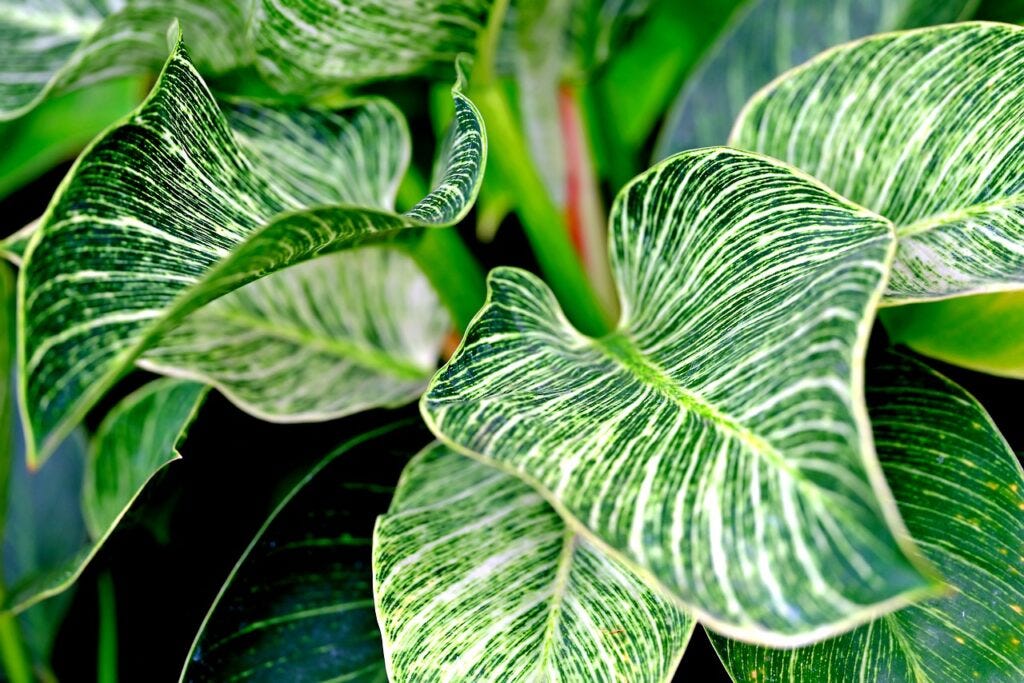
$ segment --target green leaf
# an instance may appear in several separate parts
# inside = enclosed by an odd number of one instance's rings
[[[194,312],[143,356],[137,364],[152,371],[212,383],[241,408],[264,419],[289,422],[331,419],[372,407],[401,405],[417,397],[433,373],[450,320],[429,283],[410,257],[391,247],[367,247],[334,254],[271,275],[225,296]],[[231,106],[224,111],[240,144],[257,163],[252,169],[288,191],[297,203],[312,205],[333,203],[392,209],[397,188],[410,159],[410,138],[401,114],[386,100],[369,99],[337,112],[311,108],[273,109],[247,104]]]
[[[333,84],[358,82],[412,74],[450,63],[461,53],[473,51],[477,36],[484,25],[492,0],[468,0],[460,2],[424,0],[414,3],[396,3],[385,0],[349,0],[330,2],[309,2],[302,0],[255,0],[252,39],[257,65],[268,80],[284,91],[308,90]]]
[[[844,196],[889,218],[896,225],[899,247],[885,298],[892,304],[1024,288],[1024,122],[1024,29],[1010,25],[970,23],[875,36],[837,48],[782,76],[748,103],[733,129],[732,144],[781,158],[808,172]]]
[[[842,0],[827,2],[816,0],[748,0],[740,8],[708,57],[679,94],[665,122],[654,155],[658,160],[678,151],[725,143],[733,121],[749,97],[779,74],[832,46],[870,34],[952,21],[968,15],[978,0]]]
[[[168,379],[161,379],[150,383],[122,400],[104,419],[90,447],[81,488],[81,509],[73,516],[83,519],[92,541],[82,538],[70,553],[65,542],[60,553],[51,553],[43,560],[32,561],[30,569],[21,571],[22,579],[13,585],[4,603],[4,609],[18,613],[45,599],[63,592],[75,582],[123,517],[148,481],[167,464],[180,457],[176,450],[205,395],[207,389],[199,384]],[[28,475],[33,484],[24,491],[33,505],[60,505],[67,510],[68,490],[64,485],[57,496],[48,483],[49,472],[60,472],[71,466],[73,458],[63,453],[47,462],[36,474]],[[68,522],[57,522],[53,512],[37,514],[38,522],[62,535]],[[31,521],[17,521],[8,518],[8,532],[35,534]],[[20,492],[20,487],[15,485],[11,491]]]
[[[371,557],[371,537],[376,516],[386,511],[399,471],[408,458],[409,421],[389,425],[349,440],[327,456],[288,493],[256,535],[228,577],[199,630],[181,675],[181,681],[292,680],[387,681],[373,603]]]
[[[334,254],[290,268],[250,284],[198,310],[139,360],[140,367],[164,374],[189,378],[212,384],[245,411],[266,420],[284,422],[314,421],[332,419],[374,407],[395,407],[417,399],[435,370],[450,320],[427,281],[409,257],[392,248],[372,246]]]
[[[1024,379],[1024,292],[1017,291],[961,297],[930,303],[885,308],[880,311],[880,317],[893,343],[905,344],[922,354],[950,363],[992,374]]]
[[[839,638],[794,651],[773,650],[712,638],[734,680],[782,681],[861,680],[917,683],[955,681],[1016,681],[1024,679],[1024,659],[1021,655],[1024,632],[1024,575],[1021,571],[1021,542],[1024,537],[1024,471],[984,409],[962,389],[913,359],[890,351],[869,367],[868,400],[881,463],[911,534],[952,586],[947,596],[892,613]]]
[[[246,53],[244,3],[232,0],[210,3],[193,0],[130,0],[126,2],[59,0],[41,3],[37,0],[0,0],[0,43],[5,47],[0,54],[0,120],[16,118],[30,110],[49,95],[59,95],[98,81],[158,69],[167,56],[167,30],[174,20],[179,22],[197,49],[197,59],[206,71],[221,72],[236,66]]]
[[[71,159],[95,136],[138,104],[145,87],[139,78],[122,78],[82,89],[47,101],[27,115],[15,121],[0,123],[0,139],[4,140],[5,147],[0,156],[0,198],[3,198],[64,160]]]
[[[886,612],[930,590],[916,552],[902,537],[902,526],[878,468],[862,396],[862,354],[892,254],[892,225],[778,161],[721,147],[680,154],[639,176],[619,194],[611,214],[611,255],[623,312],[617,331],[598,339],[584,337],[568,324],[550,292],[537,278],[516,269],[498,269],[491,274],[489,300],[448,365],[437,374],[420,406],[434,434],[458,450],[503,467],[530,482],[580,531],[629,561],[709,625],[734,637],[782,645],[810,642]]]
[[[333,251],[420,234],[415,228],[450,225],[463,217],[475,199],[486,152],[483,126],[472,103],[455,88],[456,118],[444,176],[432,192],[406,214],[342,204],[306,206],[292,181],[271,181],[270,173],[257,171],[261,161],[236,143],[226,121],[178,43],[148,99],[129,119],[100,138],[81,156],[52,201],[28,247],[20,284],[23,295],[19,339],[23,404],[31,422],[30,460],[44,459],[60,439],[145,350],[197,308],[272,271]]]
[[[669,681],[692,631],[693,621],[646,585],[630,570],[569,529],[549,504],[528,486],[498,470],[466,459],[437,443],[417,455],[406,468],[387,515],[380,518],[374,533],[374,594],[384,634],[384,647],[391,681],[456,680],[505,681]]]

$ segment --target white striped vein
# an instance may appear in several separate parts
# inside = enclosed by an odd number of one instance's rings
[[[245,59],[246,48],[242,43],[245,33],[244,3],[230,0],[209,3],[192,0],[129,0],[122,2],[107,0],[0,0],[0,75],[0,120],[17,117],[28,111],[50,93],[57,94],[117,76],[160,68],[167,54],[166,31],[173,21],[178,20],[196,49],[197,60],[206,72],[221,72],[236,66]]]
[[[656,148],[655,157],[661,159],[677,151],[726,143],[732,122],[749,97],[779,74],[830,47],[859,37],[880,32],[955,21],[973,8],[975,0],[835,0],[828,2],[817,0],[748,0],[741,8],[698,71],[688,80],[667,117]]]
[[[392,239],[409,229],[451,224],[460,220],[474,202],[486,152],[483,128],[473,104],[455,89],[455,132],[444,172],[434,190],[405,216],[380,209],[331,204],[305,208],[295,202],[296,184],[278,185],[254,169],[258,166],[235,141],[224,118],[179,43],[147,100],[126,122],[110,130],[83,153],[56,194],[28,248],[20,282],[19,354],[21,390],[31,426],[30,457],[43,457],[145,349],[194,310],[217,297],[276,270],[322,254],[372,242]]]
[[[889,218],[896,226],[899,244],[887,295],[888,304],[1024,288],[1024,28],[1001,24],[966,23],[876,36],[836,48],[787,73],[758,93],[740,114],[730,139],[733,145],[770,154],[802,168],[844,196]]]
[[[318,2],[299,0],[255,0],[252,39],[257,65],[267,78],[283,91],[307,90],[318,85],[341,82],[355,82],[410,74],[442,64],[446,66],[460,53],[473,51],[477,34],[484,25],[492,0],[467,0],[460,2],[445,0],[416,0],[397,3],[384,0],[338,0]]]
[[[948,595],[897,611],[845,635],[804,649],[785,652],[712,638],[734,680],[815,682],[825,680],[900,681],[911,683],[944,683],[948,681],[1021,681],[1024,674],[1024,471],[985,411],[969,394],[917,361],[898,353],[886,352],[868,366],[868,400],[881,463],[911,534],[951,585]]]
[[[384,638],[385,656],[392,681],[532,681],[657,682],[670,680],[692,630],[692,620],[649,587],[624,564],[609,557],[569,529],[554,510],[529,486],[501,471],[462,457],[437,443],[417,455],[406,468],[387,515],[380,517],[374,535],[374,594]]]
[[[642,175],[621,192],[612,211],[612,260],[624,311],[617,331],[602,339],[584,338],[566,322],[550,291],[535,277],[511,268],[492,272],[488,302],[468,331],[460,349],[434,379],[420,406],[435,435],[459,450],[505,468],[535,485],[575,526],[640,569],[713,627],[734,637],[778,644],[806,643],[854,625],[908,601],[928,587],[916,552],[900,535],[902,527],[877,465],[861,391],[863,349],[893,250],[892,226],[887,221],[842,199],[783,163],[721,147],[680,154]]]
[[[402,405],[418,397],[434,370],[450,320],[429,283],[411,259],[395,247],[374,246],[337,253],[275,273],[227,295],[193,313],[140,358],[140,366],[160,373],[210,382],[244,410],[267,420],[293,422],[331,419],[374,407]],[[294,205],[344,204],[392,209],[398,185],[407,168],[411,144],[402,115],[386,100],[369,99],[337,112],[306,107],[270,109],[249,104],[226,107],[230,126],[253,163],[253,170],[287,193]]]
[[[134,392],[117,404],[103,420],[90,446],[83,484],[81,506],[91,540],[74,556],[13,586],[5,597],[4,607],[18,613],[71,587],[114,530],[147,483],[161,468],[180,457],[176,449],[206,395],[206,388],[200,384],[169,379],[159,379]]]

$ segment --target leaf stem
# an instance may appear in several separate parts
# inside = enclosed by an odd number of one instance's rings
[[[97,683],[116,683],[118,679],[118,655],[116,606],[113,579],[109,573],[105,573],[98,579],[98,594],[99,626],[97,664]]]
[[[513,193],[517,211],[527,237],[545,277],[557,296],[570,320],[584,333],[598,337],[610,329],[610,318],[602,308],[589,282],[571,241],[564,216],[551,199],[533,163],[506,96],[496,84],[472,89],[471,96],[486,124],[493,153],[490,158],[507,180]]]
[[[7,679],[12,683],[32,683],[33,679],[31,664],[24,646],[16,616],[8,612],[0,615],[0,656]],[[0,589],[0,597],[4,591]]]

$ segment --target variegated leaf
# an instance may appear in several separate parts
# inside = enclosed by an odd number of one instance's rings
[[[182,682],[257,680],[290,681],[341,681],[386,683],[387,678],[373,601],[371,559],[371,539],[376,516],[386,510],[401,468],[408,460],[408,440],[425,437],[407,421],[389,425],[349,440],[319,462],[284,498],[261,528],[228,577],[199,630],[181,674]]]
[[[139,366],[163,374],[191,378],[212,384],[245,411],[268,421],[303,422],[332,419],[370,408],[399,406],[417,398],[434,372],[450,321],[429,283],[410,258],[393,247],[371,246],[329,255],[282,271],[250,284],[196,311],[140,359]]]
[[[252,38],[258,66],[268,79],[284,91],[304,90],[329,84],[357,82],[404,75],[451,63],[459,53],[473,51],[478,32],[483,28],[492,0],[390,2],[386,0],[326,0],[319,2],[300,0],[254,0]]]
[[[737,638],[788,645],[811,641],[853,626],[929,591],[916,551],[902,537],[902,526],[878,468],[862,396],[862,354],[892,254],[892,226],[888,221],[847,201],[779,161],[719,147],[680,154],[638,177],[620,193],[611,214],[612,260],[623,312],[617,331],[600,339],[584,337],[569,325],[550,292],[536,277],[512,268],[492,272],[489,299],[450,363],[437,374],[420,406],[429,425],[442,441],[513,472],[537,487],[574,526],[636,566],[714,628]]]
[[[887,303],[901,303],[1024,288],[1024,28],[1001,24],[967,23],[876,36],[836,48],[781,77],[748,102],[733,131],[732,144],[781,158],[815,176],[840,194],[889,218],[896,226],[899,246],[887,293]]]
[[[331,251],[418,234],[418,229],[455,223],[470,209],[478,187],[485,154],[483,127],[473,104],[455,89],[456,119],[445,171],[434,191],[405,214],[344,204],[307,206],[293,182],[278,182],[255,169],[261,164],[237,144],[223,116],[179,43],[175,48],[149,98],[126,122],[108,132],[81,155],[52,201],[28,247],[21,275],[22,302],[19,344],[23,403],[31,423],[30,459],[42,458],[141,354],[191,312],[222,295],[274,271]]]
[[[0,120],[14,118],[26,112],[48,95],[69,91],[98,81],[159,68],[167,56],[167,29],[177,19],[194,45],[199,63],[209,72],[224,71],[237,65],[245,56],[245,3],[237,0],[221,0],[212,3],[187,0],[0,0],[0,115]]]
[[[891,613],[839,638],[794,651],[773,650],[712,638],[734,680],[813,682],[835,680],[940,683],[955,681],[1024,681],[1024,477],[1020,464],[983,408],[968,393],[920,363],[900,354],[887,353],[868,369],[868,400],[881,463],[911,534],[950,583],[948,595]]]
[[[193,313],[141,358],[138,365],[160,373],[210,382],[246,411],[268,420],[293,422],[330,419],[373,407],[405,404],[418,396],[435,368],[450,320],[426,278],[409,257],[393,247],[376,246],[337,253],[275,273],[227,295]],[[225,109],[232,130],[253,163],[253,171],[287,191],[298,205],[343,204],[393,210],[395,192],[409,163],[410,138],[401,114],[385,100],[370,99],[338,112],[309,108],[268,108],[242,103]]]
[[[195,383],[163,379],[151,383],[122,400],[104,419],[90,447],[82,488],[82,511],[91,539],[71,557],[51,558],[50,566],[40,566],[12,588],[5,597],[3,608],[18,613],[45,599],[63,592],[75,582],[123,517],[151,477],[168,463],[180,457],[176,450],[206,393],[205,387]],[[43,465],[42,474],[52,467],[61,468],[62,464],[54,460]]]
[[[888,31],[949,22],[969,15],[977,0],[777,0],[746,0],[738,10],[729,27],[696,73],[686,84],[667,117],[654,154],[659,160],[677,151],[726,143],[734,120],[748,98],[778,75],[828,48],[862,36]]]
[[[406,468],[387,515],[380,518],[374,533],[374,591],[391,681],[574,681],[650,683],[670,680],[691,633],[694,622],[667,599],[658,595],[626,566],[602,552],[567,526],[549,504],[528,486],[501,471],[462,457],[437,443],[417,455]]]

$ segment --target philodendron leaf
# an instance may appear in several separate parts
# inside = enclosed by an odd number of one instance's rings
[[[484,25],[493,0],[465,0],[457,3],[444,0],[420,0],[414,3],[397,3],[387,0],[339,0],[316,2],[301,0],[255,0],[251,35],[257,64],[268,80],[284,91],[306,90],[320,86],[407,75],[452,62],[459,53],[473,51],[477,35]]]
[[[380,518],[374,533],[374,593],[383,633],[385,654],[391,681],[628,681],[634,683],[669,681],[691,634],[694,622],[667,599],[658,595],[626,566],[608,556],[568,527],[549,504],[528,486],[501,471],[464,458],[438,443],[418,454],[405,469],[388,514]]]
[[[225,0],[211,3],[194,0],[88,0],[0,0],[0,78],[0,121],[18,117],[31,109],[49,94],[59,94],[102,80],[159,69],[167,54],[167,28],[174,20],[179,21],[197,50],[197,59],[206,71],[217,72],[232,68],[245,59],[245,2]]]
[[[661,159],[677,151],[725,143],[735,118],[749,97],[779,74],[830,47],[870,34],[954,21],[969,15],[977,0],[809,0],[747,0],[694,76],[688,81],[676,100],[666,120],[656,147],[655,158]]]
[[[326,256],[273,274],[229,294],[194,312],[139,359],[139,365],[149,370],[211,383],[247,412],[273,421],[309,421],[335,418],[372,407],[401,405],[417,398],[435,369],[450,319],[427,280],[409,256],[394,247],[372,246]],[[386,101],[373,99],[338,112],[308,108],[276,109],[241,104],[225,110],[234,133],[254,164],[252,169],[286,189],[298,204],[351,204],[390,210],[410,156],[409,134],[400,113]]]
[[[387,681],[372,593],[371,540],[375,518],[386,510],[402,466],[408,459],[409,421],[389,425],[350,440],[326,457],[286,495],[250,544],[228,578],[200,628],[181,675],[181,681],[275,680],[280,681]],[[412,438],[422,438],[422,430],[412,430]]]
[[[617,331],[601,339],[586,338],[568,324],[547,287],[529,273],[501,268],[491,274],[489,300],[448,365],[437,374],[420,406],[430,427],[446,443],[517,474],[538,488],[576,528],[636,566],[714,628],[737,638],[787,645],[807,642],[855,625],[917,597],[930,587],[907,540],[876,461],[862,395],[862,353],[892,254],[892,227],[886,220],[848,202],[780,161],[719,147],[680,154],[641,175],[621,192],[611,213],[611,255],[623,312]]]
[[[886,297],[891,304],[1024,288],[1024,28],[1000,24],[968,23],[876,36],[836,48],[784,75],[752,99],[737,120],[731,144],[781,158],[815,176],[840,194],[889,218],[895,224],[899,245]]]
[[[1024,575],[1021,571],[1024,530],[1024,471],[984,409],[962,389],[911,358],[890,352],[869,367],[867,396],[881,463],[911,534],[948,581],[952,590],[945,596],[894,612],[840,637],[802,649],[785,652],[712,638],[734,680],[787,681],[855,680],[918,683],[954,681],[1024,681],[1024,617]]]
[[[405,214],[344,204],[305,206],[293,182],[274,182],[235,140],[224,117],[178,43],[148,99],[128,120],[99,139],[80,157],[52,201],[28,247],[21,275],[22,301],[19,342],[22,394],[32,429],[30,459],[44,459],[54,445],[143,352],[190,313],[222,295],[274,271],[328,252],[393,239],[411,229],[453,224],[469,210],[477,190],[485,153],[484,129],[473,104],[456,90],[455,133],[445,173],[435,190]]]
[[[168,379],[160,379],[150,383],[122,400],[104,419],[90,447],[81,490],[81,508],[91,540],[82,546],[70,557],[55,558],[34,568],[33,572],[11,588],[2,607],[16,613],[65,590],[75,582],[126,513],[145,485],[165,465],[180,457],[176,450],[206,393],[206,387],[197,383]],[[62,466],[55,460],[45,464],[40,471],[40,477],[50,468]],[[68,497],[65,490],[60,497]]]

